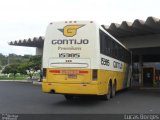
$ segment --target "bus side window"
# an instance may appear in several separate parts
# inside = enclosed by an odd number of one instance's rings
[[[104,47],[105,49],[104,44],[104,36],[102,31],[100,31],[100,52],[104,54],[105,50]]]
[[[109,55],[110,57],[111,51],[111,41],[107,35],[105,35],[106,45],[106,55]]]
[[[118,43],[115,41],[114,40],[114,39],[107,34],[101,30],[99,31],[100,35],[99,33],[100,37],[100,52],[103,54],[114,58],[120,60],[124,62],[130,63],[131,61],[131,55],[129,51],[128,51]]]
[[[111,56],[112,52],[112,43],[110,42],[112,42],[111,38],[102,31],[100,29],[100,52],[105,55]]]

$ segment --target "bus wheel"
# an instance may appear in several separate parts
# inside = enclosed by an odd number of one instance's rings
[[[105,100],[109,100],[111,97],[111,86],[112,85],[108,84],[108,94],[104,95],[103,98]]]
[[[115,96],[116,92],[116,84],[114,83],[112,87],[111,97],[113,98]]]
[[[68,100],[73,100],[74,96],[73,98],[73,95],[64,95],[67,101]]]

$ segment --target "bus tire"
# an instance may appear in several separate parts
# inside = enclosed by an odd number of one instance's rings
[[[116,94],[116,83],[114,83],[112,87],[111,97],[113,98]]]
[[[67,101],[68,100],[73,100],[74,96],[73,98],[73,95],[64,95]]]
[[[111,86],[109,82],[108,87],[108,94],[104,95],[103,96],[103,100],[109,100],[111,97]]]

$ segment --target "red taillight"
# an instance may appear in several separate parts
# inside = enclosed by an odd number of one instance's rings
[[[88,72],[89,71],[84,71],[80,70],[79,73],[82,74],[87,74]]]

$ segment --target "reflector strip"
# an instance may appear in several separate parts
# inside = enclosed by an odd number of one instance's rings
[[[84,74],[88,73],[88,71],[79,71],[80,74]]]
[[[79,71],[77,70],[62,70],[61,73],[64,74],[79,74]]]
[[[60,70],[49,70],[49,72],[54,73],[60,73]]]
[[[88,72],[89,71],[77,70],[49,70],[49,72],[54,73],[65,74],[69,75],[70,74],[87,74]]]

